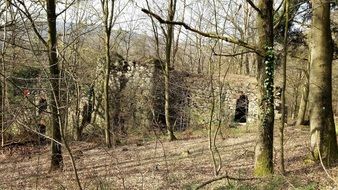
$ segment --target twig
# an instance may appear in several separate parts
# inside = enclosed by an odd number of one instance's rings
[[[63,144],[60,142],[52,138],[37,131],[32,129],[25,124],[18,120],[16,122],[23,127],[41,136],[43,136],[43,137],[55,142],[56,143],[62,146]]]
[[[200,189],[205,186],[216,181],[223,180],[221,179],[226,179],[238,181],[244,181],[257,180],[262,178],[238,178],[232,177],[227,174],[225,174],[225,175],[214,178],[204,182],[196,187],[196,188],[193,189],[196,190]]]
[[[56,17],[60,16],[62,14],[68,10],[72,5],[75,5],[73,4],[77,1],[75,0],[73,0],[70,4],[65,7],[65,9],[63,9],[60,13],[56,14]]]

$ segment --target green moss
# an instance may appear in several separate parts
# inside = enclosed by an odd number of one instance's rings
[[[310,182],[310,183],[303,186],[296,188],[299,190],[314,190],[318,189],[318,185],[316,183],[312,182]]]
[[[259,156],[256,161],[254,171],[255,176],[260,177],[264,177],[269,176],[273,174],[273,166],[269,161],[268,157],[268,153],[265,151],[263,151]]]
[[[319,154],[317,146],[316,146],[312,152],[311,151],[313,161],[319,161]]]

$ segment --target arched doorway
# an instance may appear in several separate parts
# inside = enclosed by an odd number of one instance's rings
[[[234,121],[237,122],[242,123],[246,123],[247,120],[248,110],[249,101],[247,96],[243,93],[241,93],[241,94],[237,100],[236,101],[235,117]]]

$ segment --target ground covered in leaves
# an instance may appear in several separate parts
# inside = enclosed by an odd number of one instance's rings
[[[72,151],[74,155],[81,183],[83,189],[187,189],[191,189],[208,180],[214,178],[213,169],[209,148],[209,141],[207,136],[190,134],[186,132],[179,135],[179,140],[172,142],[157,139],[150,141],[133,143],[119,146],[114,149],[108,149],[102,144],[83,142],[77,142],[71,143]],[[278,132],[275,133],[275,166],[276,176],[266,179],[256,179],[244,180],[252,177],[254,159],[255,131],[247,126],[239,126],[231,129],[224,129],[222,135],[217,140],[217,144],[222,160],[222,168],[219,175],[227,175],[235,178],[244,179],[238,181],[225,179],[214,182],[204,187],[204,189],[332,189],[337,188],[338,174],[338,167],[327,168],[327,174],[320,164],[312,162],[309,156],[309,129],[305,126],[298,127],[288,126],[285,133],[285,166],[287,171],[284,175],[280,174],[278,166],[279,158]],[[65,150],[63,171],[49,173],[49,146],[38,147],[31,145],[13,147],[9,150],[4,150],[0,157],[0,189],[77,189],[74,174],[69,156]],[[208,134],[205,129],[204,134]]]

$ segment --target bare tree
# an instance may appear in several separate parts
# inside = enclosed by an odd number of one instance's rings
[[[61,124],[59,119],[59,115],[60,111],[58,109],[61,104],[60,95],[60,82],[59,84],[60,71],[57,54],[57,41],[56,18],[57,18],[56,11],[56,4],[55,0],[49,0],[46,2],[47,12],[47,19],[49,32],[48,33],[48,41],[42,42],[47,45],[48,49],[48,57],[50,68],[51,82],[52,90],[51,95],[52,119],[52,138],[58,141],[61,141]],[[52,153],[51,166],[51,170],[55,170],[61,168],[63,160],[62,156],[61,145],[53,141],[52,142]]]
[[[39,2],[37,6],[46,7],[41,9],[46,10],[46,17],[48,29],[48,39],[45,39],[45,37],[39,30],[37,26],[37,22],[32,15],[25,1],[17,0],[12,3],[27,19],[31,25],[32,29],[36,36],[46,49],[48,57],[49,69],[49,81],[51,86],[50,97],[50,103],[52,119],[52,130],[51,153],[51,162],[50,171],[61,169],[63,165],[63,160],[61,146],[62,136],[61,132],[62,128],[62,124],[63,118],[61,118],[64,114],[64,108],[62,98],[66,96],[64,96],[64,92],[60,90],[61,78],[61,74],[60,65],[58,57],[58,53],[57,22],[57,17],[67,10],[72,4],[71,2],[68,7],[60,12],[61,13],[56,13],[56,0],[48,0],[45,2]]]
[[[164,83],[165,103],[164,109],[165,111],[165,117],[166,125],[168,133],[168,137],[170,141],[175,140],[176,140],[172,124],[170,122],[170,114],[169,110],[170,104],[170,88],[169,90],[170,73],[169,69],[171,62],[172,45],[174,32],[174,26],[172,25],[167,25],[166,40],[166,52],[165,57],[166,59],[164,73]],[[169,0],[168,14],[168,18],[169,22],[174,20],[176,8],[177,0]]]
[[[108,148],[112,147],[111,136],[111,131],[113,134],[113,141],[115,145],[116,137],[115,130],[111,128],[110,119],[111,121],[110,112],[111,109],[109,103],[110,102],[109,93],[110,73],[113,61],[112,56],[117,56],[111,53],[112,49],[111,38],[113,26],[115,25],[118,18],[123,12],[127,5],[128,5],[129,1],[126,1],[122,4],[123,1],[111,0],[100,0],[101,4],[101,7],[103,15],[103,23],[105,38],[104,47],[105,45],[105,61],[104,84],[104,104],[105,126],[105,141]]]
[[[1,145],[3,148],[5,144],[5,140],[6,116],[6,108],[7,94],[7,90],[6,71],[6,62],[5,58],[6,54],[7,42],[6,44],[8,34],[7,27],[7,23],[9,23],[8,18],[8,11],[10,7],[10,3],[9,2],[5,2],[5,3],[0,4],[1,10],[0,8],[1,13],[0,16],[2,16],[3,14],[4,20],[3,31],[3,35],[1,51],[1,57],[2,71],[3,77],[2,75],[1,94]]]
[[[261,49],[265,49],[265,53],[264,56],[258,55],[257,59],[258,65],[258,76],[260,93],[261,97],[260,104],[259,127],[258,140],[255,149],[255,171],[254,171],[257,176],[264,176],[269,175],[273,173],[273,141],[274,119],[274,110],[273,83],[274,75],[273,77],[274,69],[274,61],[273,44],[274,40],[273,31],[273,0],[260,0],[258,3],[259,7],[257,7],[258,11],[257,19],[258,37],[258,44]]]
[[[280,148],[281,146],[280,155],[280,164],[281,172],[283,173],[285,172],[284,157],[284,129],[286,121],[286,107],[285,103],[286,79],[286,70],[287,62],[288,42],[289,22],[289,0],[284,0],[285,18],[284,40],[283,44],[284,48],[283,62],[283,66],[282,70],[283,74],[282,79],[283,77],[282,92],[281,96],[282,100],[282,111],[280,131]]]
[[[115,0],[101,0],[101,4],[103,15],[103,20],[105,35],[105,63],[106,61],[104,76],[105,74],[104,89],[104,105],[105,115],[105,141],[108,148],[112,147],[111,138],[110,112],[109,97],[109,82],[110,76],[111,54],[111,36],[113,24],[114,16]]]

